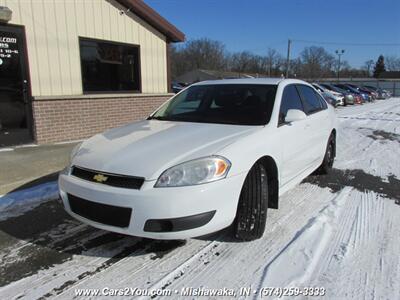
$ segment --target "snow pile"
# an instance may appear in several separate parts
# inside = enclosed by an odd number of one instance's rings
[[[265,268],[262,286],[296,286],[309,280],[312,276],[321,256],[331,241],[332,233],[335,226],[335,222],[341,214],[343,206],[346,201],[351,188],[347,187],[331,202],[319,212],[317,216],[310,219],[308,223],[296,233],[292,239]]]
[[[48,201],[57,199],[59,197],[58,190],[58,185],[57,181],[54,181],[41,184],[30,188],[17,191],[9,193],[0,197],[0,222],[12,217],[18,216],[23,214],[27,211],[32,209],[38,206],[42,203]]]

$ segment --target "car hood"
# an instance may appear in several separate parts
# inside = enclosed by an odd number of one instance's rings
[[[261,129],[263,126],[247,126],[201,123],[178,122],[151,120],[146,120],[110,130],[95,136],[83,142],[73,159],[71,164],[94,170],[118,174],[144,177],[147,180],[155,180],[166,169],[182,162],[197,158],[216,154],[223,148],[241,138]]]

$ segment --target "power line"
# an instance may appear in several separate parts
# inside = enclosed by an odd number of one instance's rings
[[[314,41],[308,40],[304,40],[292,39],[292,41],[302,43],[309,43],[314,44],[329,45],[348,46],[382,46],[395,47],[400,46],[400,43],[359,43],[333,42]]]
[[[258,48],[244,49],[247,51],[251,51],[256,52],[261,51],[265,51],[266,48],[270,48],[274,49],[274,47],[282,45],[287,43],[287,40],[282,41],[278,42],[270,43],[264,47],[260,48]]]

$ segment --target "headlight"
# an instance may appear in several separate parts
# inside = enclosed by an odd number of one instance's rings
[[[186,162],[170,168],[163,172],[156,182],[155,187],[172,187],[196,185],[211,182],[225,178],[229,170],[231,163],[225,158],[218,156],[211,156]]]

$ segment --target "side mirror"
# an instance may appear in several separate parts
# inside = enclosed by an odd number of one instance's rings
[[[306,115],[303,111],[296,109],[289,109],[287,112],[285,119],[285,122],[288,123],[289,123],[306,119]]]

